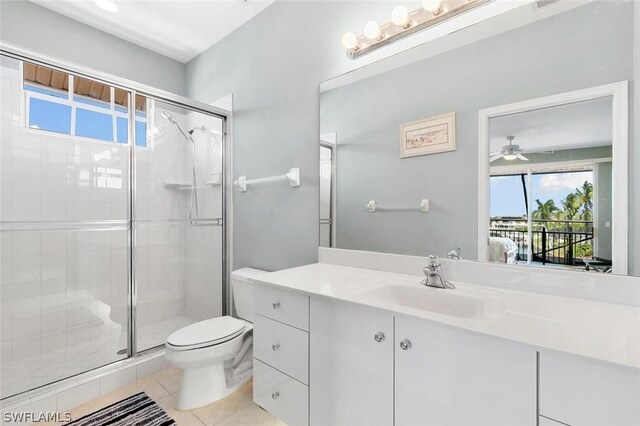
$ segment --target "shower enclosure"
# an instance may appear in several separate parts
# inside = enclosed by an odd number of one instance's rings
[[[160,347],[171,332],[193,322],[220,316],[226,312],[225,268],[225,115],[212,108],[149,93],[12,54],[0,57],[1,96],[0,173],[0,398],[7,398]]]

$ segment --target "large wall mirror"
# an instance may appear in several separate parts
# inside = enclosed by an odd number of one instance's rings
[[[438,45],[437,52],[379,71],[339,77],[321,85],[320,186],[320,246],[416,255],[460,256],[464,259],[599,273],[639,274],[640,262],[632,257],[637,242],[631,237],[634,223],[640,214],[629,200],[634,165],[629,163],[629,131],[634,119],[629,114],[629,84],[634,78],[634,24],[634,3],[630,1],[581,2],[541,17],[533,7],[515,12],[523,25],[509,25],[477,40]]]

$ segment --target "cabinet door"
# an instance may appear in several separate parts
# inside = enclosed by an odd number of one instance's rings
[[[440,426],[455,425],[491,426],[502,425],[534,426],[537,422],[536,401],[536,353],[533,348],[488,336],[413,318],[397,316],[395,332],[396,339],[395,362],[395,426],[434,425]],[[405,340],[411,345],[401,344]]]
[[[311,297],[310,310],[310,425],[315,426],[340,425],[380,425],[389,426],[393,424],[393,314],[351,303],[344,303],[323,298]],[[376,340],[377,332],[385,336],[381,341]]]
[[[570,425],[581,426],[600,426],[604,425],[627,426],[640,426],[640,370],[633,368],[590,359],[573,355],[549,351],[543,351],[540,355],[540,414]]]

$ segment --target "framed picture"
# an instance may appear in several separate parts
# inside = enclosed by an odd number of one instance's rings
[[[455,125],[455,113],[452,112],[407,123],[400,124],[400,157],[404,158],[451,151],[456,150]]]

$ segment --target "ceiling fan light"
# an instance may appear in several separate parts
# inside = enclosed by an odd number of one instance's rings
[[[512,161],[518,158],[517,154],[506,154],[501,157],[508,161]]]

